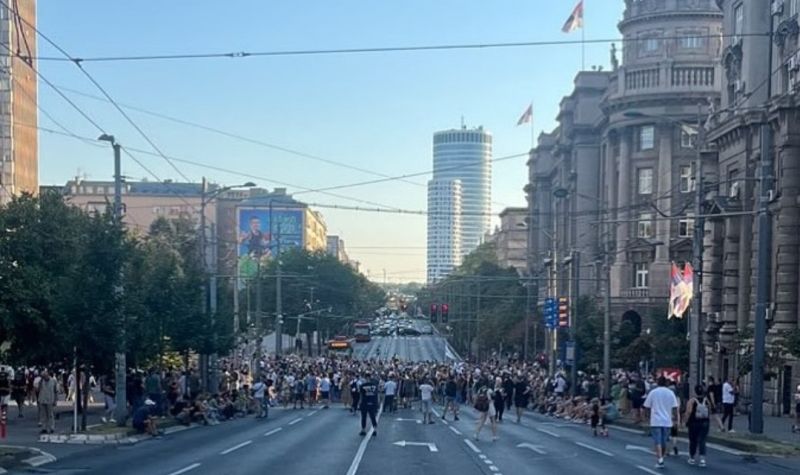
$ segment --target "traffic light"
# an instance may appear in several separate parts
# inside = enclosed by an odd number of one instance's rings
[[[564,297],[559,297],[558,302],[558,323],[559,327],[565,328],[569,326],[569,303],[568,298]]]
[[[441,319],[442,323],[448,323],[449,304],[442,304],[441,307]]]
[[[438,305],[436,304],[431,304],[430,311],[430,321],[435,324],[438,320]]]

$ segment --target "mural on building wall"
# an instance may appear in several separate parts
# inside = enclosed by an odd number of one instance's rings
[[[266,208],[238,208],[237,213],[237,242],[238,276],[244,278],[250,278],[256,275],[261,265],[266,265],[278,252],[292,247],[303,247],[303,210],[281,210]]]

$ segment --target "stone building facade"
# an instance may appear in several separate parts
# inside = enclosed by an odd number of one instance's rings
[[[800,96],[800,49],[798,16],[800,4],[797,0],[779,0],[768,2],[754,2],[746,0],[716,0],[725,15],[722,88],[723,96],[719,111],[709,122],[709,139],[718,149],[718,184],[713,189],[721,216],[708,225],[705,243],[708,256],[714,263],[710,277],[704,281],[705,295],[719,298],[706,298],[704,302],[707,317],[705,354],[707,374],[718,377],[745,375],[741,387],[745,398],[749,397],[749,355],[752,350],[751,332],[755,313],[759,237],[757,212],[761,190],[761,126],[767,120],[772,130],[773,183],[769,208],[772,219],[771,257],[768,262],[770,279],[767,346],[768,379],[765,383],[765,414],[788,414],[792,409],[792,394],[800,379],[800,365],[797,360],[781,355],[776,343],[784,331],[797,329],[800,324],[798,297],[800,289],[800,131],[798,100]],[[772,41],[765,33],[773,29]]]

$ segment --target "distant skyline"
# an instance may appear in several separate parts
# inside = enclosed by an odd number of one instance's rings
[[[278,182],[314,189],[431,170],[432,154],[430,138],[434,131],[460,127],[462,115],[468,127],[483,125],[494,134],[494,158],[528,152],[532,135],[529,126],[515,127],[518,117],[532,101],[536,133],[553,128],[560,98],[569,92],[581,64],[581,46],[571,45],[488,49],[98,63],[82,65],[120,102],[219,129],[244,137],[373,172],[367,173],[175,123],[135,111],[128,111],[165,154],[219,169],[174,162],[184,175],[197,182],[204,176],[220,184],[235,184],[251,180],[233,172],[261,177],[251,179],[263,188],[274,188]],[[326,49],[396,46],[580,40],[580,32],[566,35],[559,30],[574,7],[575,1],[512,0],[491,2],[468,0],[373,2],[360,0],[275,3],[256,0],[230,0],[222,4],[186,0],[129,2],[38,0],[39,29],[76,57],[180,53]],[[352,259],[360,261],[370,277],[382,283],[384,268],[389,282],[425,280],[426,216],[317,208],[324,214],[330,233],[341,236]],[[110,148],[40,131],[40,183],[61,184],[81,173],[99,181],[112,178]],[[425,210],[427,175],[400,181],[337,189],[329,194],[301,193],[296,198],[310,203],[376,207],[375,202],[391,208]],[[493,163],[493,213],[507,206],[525,206],[526,157]],[[67,92],[70,97],[125,146],[152,150],[110,104]],[[616,26],[624,6],[623,0],[596,2],[586,1],[586,40],[619,38]],[[79,136],[97,137],[97,130],[40,80],[40,107],[57,121]],[[44,77],[57,85],[96,95],[100,94],[73,63],[41,61],[37,64]],[[135,156],[161,179],[183,180],[178,173],[160,158],[133,152]],[[586,65],[608,65],[610,43],[586,44]],[[123,172],[132,179],[155,179],[126,157]],[[43,57],[60,55],[42,39],[38,46]],[[40,113],[40,127],[60,129],[51,119]]]

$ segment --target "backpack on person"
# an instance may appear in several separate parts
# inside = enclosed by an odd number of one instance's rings
[[[694,410],[694,415],[695,419],[704,420],[710,419],[709,418],[710,411],[707,403],[705,398],[702,400],[696,400],[696,404]]]
[[[474,408],[480,412],[487,412],[489,409],[490,403],[486,388],[479,391],[474,404]]]

